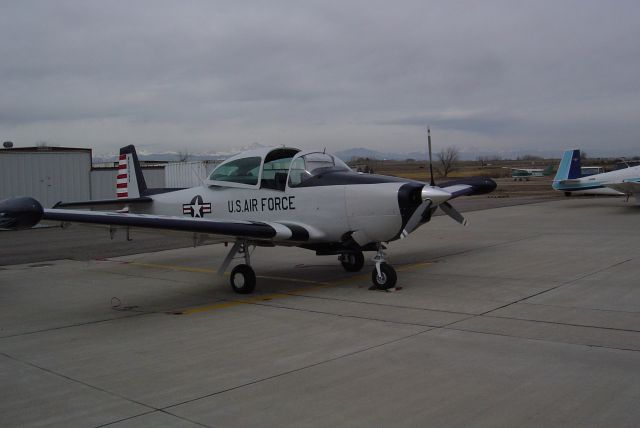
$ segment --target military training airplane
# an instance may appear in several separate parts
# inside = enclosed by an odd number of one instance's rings
[[[640,205],[640,166],[633,166],[613,171],[585,176],[581,176],[580,149],[571,149],[564,152],[556,175],[552,185],[555,190],[563,191],[567,197],[576,194],[589,194],[623,196],[635,196],[636,203]]]
[[[459,196],[483,194],[494,190],[497,184],[489,178],[479,177],[450,181],[436,186],[431,176],[431,184],[389,176],[356,173],[337,157],[322,151],[302,151],[289,147],[266,148],[244,152],[222,162],[201,186],[187,189],[147,189],[134,146],[127,146],[120,150],[117,180],[117,199],[109,200],[59,203],[50,209],[43,208],[38,201],[29,197],[10,198],[0,201],[0,228],[17,229],[31,228],[42,219],[66,223],[89,223],[109,226],[112,231],[117,228],[147,228],[185,232],[197,236],[217,237],[235,243],[217,271],[222,275],[235,257],[243,258],[244,262],[234,267],[229,278],[234,292],[243,294],[253,292],[257,277],[251,266],[251,249],[257,246],[295,246],[315,251],[317,255],[336,255],[346,271],[360,271],[364,263],[363,251],[375,252],[372,280],[375,288],[384,289],[394,287],[397,279],[395,270],[386,262],[385,243],[406,237],[421,225],[429,221],[438,207],[458,222],[466,225],[466,219],[447,202]],[[101,208],[113,211],[92,211],[85,208]]]

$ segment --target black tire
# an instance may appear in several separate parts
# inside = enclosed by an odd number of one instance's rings
[[[384,290],[392,288],[396,285],[397,280],[397,276],[396,272],[393,267],[385,263],[381,263],[380,268],[381,273],[381,277],[378,277],[377,269],[374,268],[372,272],[372,281],[374,285],[377,289]]]
[[[364,264],[364,257],[363,252],[359,251],[358,252],[346,253],[342,254],[341,259],[341,263],[344,269],[349,272],[357,272],[361,270]]]
[[[571,197],[572,195],[572,193],[570,192],[564,192],[565,197]]]
[[[251,293],[254,289],[256,284],[256,276],[254,270],[248,265],[244,264],[240,264],[235,267],[232,271],[230,277],[230,284],[232,288],[236,293],[241,294],[247,294]]]

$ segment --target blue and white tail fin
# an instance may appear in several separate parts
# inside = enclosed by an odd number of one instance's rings
[[[572,149],[564,151],[563,156],[561,161],[557,172],[554,178],[554,182],[559,181],[570,179],[577,179],[581,177],[580,149]]]
[[[140,166],[135,148],[132,144],[120,149],[117,178],[116,179],[116,193],[118,199],[124,199],[139,198],[146,194],[147,188],[145,180]]]

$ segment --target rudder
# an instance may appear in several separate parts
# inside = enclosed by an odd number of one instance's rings
[[[560,181],[570,179],[576,179],[581,177],[580,150],[578,149],[565,150],[557,172],[554,178],[554,181]]]
[[[147,189],[146,184],[139,162],[135,148],[132,144],[120,149],[117,178],[116,176],[116,194],[118,199],[131,198],[138,198],[146,194]]]

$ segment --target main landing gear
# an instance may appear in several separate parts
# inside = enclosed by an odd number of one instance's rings
[[[249,294],[255,289],[256,281],[256,277],[255,272],[250,265],[250,252],[249,247],[245,241],[237,241],[230,250],[229,253],[218,270],[218,275],[223,275],[225,271],[235,256],[239,253],[246,263],[235,266],[230,275],[230,285],[235,292],[241,294]]]
[[[343,253],[339,256],[339,260],[346,271],[351,272],[357,272],[361,270],[364,264],[364,257],[362,251],[353,251],[355,252]]]
[[[250,246],[246,241],[240,240],[235,242],[218,270],[218,275],[222,276],[232,261],[237,256],[244,259],[244,263],[237,265],[232,269],[230,277],[230,284],[232,289],[239,294],[248,294],[254,291],[256,284],[256,275],[251,265],[250,255],[251,251]],[[392,266],[386,263],[386,255],[384,251],[385,247],[381,244],[377,244],[377,253],[373,259],[375,266],[371,276],[373,284],[370,288],[372,290],[387,290],[395,287],[397,280],[397,276],[396,272]],[[339,259],[344,269],[350,272],[356,272],[361,270],[364,264],[364,257],[362,251],[351,251],[340,254]]]
[[[381,244],[378,244],[378,251],[376,255],[372,260],[376,262],[375,268],[372,272],[372,279],[373,285],[369,289],[376,290],[387,290],[396,286],[397,276],[396,272],[392,266],[386,263],[386,255],[384,251],[385,247]]]
[[[386,262],[386,255],[384,251],[385,247],[381,244],[377,244],[377,252],[373,260],[375,263],[375,268],[372,272],[372,280],[373,284],[369,290],[387,290],[396,286],[397,278],[397,274],[393,267]],[[340,254],[339,259],[344,269],[349,272],[357,272],[361,270],[364,264],[364,257],[362,251],[353,251]]]

